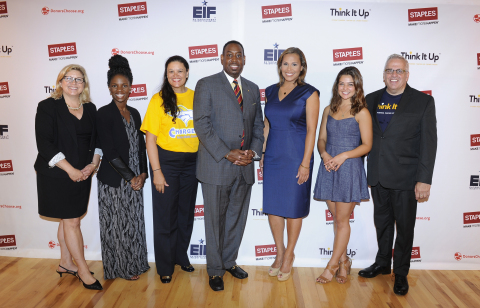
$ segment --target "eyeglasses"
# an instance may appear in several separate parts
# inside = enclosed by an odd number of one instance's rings
[[[83,84],[84,82],[84,78],[76,78],[69,76],[64,76],[63,79],[64,80],[68,83],[73,83],[75,81],[76,84]]]
[[[401,69],[399,69],[393,70],[395,69],[386,69],[383,71],[387,74],[393,74],[393,72],[395,72],[399,75],[401,75],[409,71]]]

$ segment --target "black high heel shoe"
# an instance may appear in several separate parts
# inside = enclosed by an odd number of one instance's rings
[[[56,271],[60,276],[61,278],[62,276],[62,274],[69,274],[75,276],[77,276],[77,272],[70,270],[67,269],[60,265],[58,266],[65,270],[65,272],[59,272],[57,269]],[[93,275],[95,273],[93,272],[89,272]]]
[[[83,281],[78,274],[76,275],[83,284],[83,285],[86,289],[95,290],[103,290],[103,288],[99,281],[97,280],[93,283],[89,285],[84,283]]]

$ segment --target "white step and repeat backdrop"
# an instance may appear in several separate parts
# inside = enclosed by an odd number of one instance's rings
[[[91,98],[98,108],[110,102],[106,76],[110,55],[118,53],[128,58],[134,75],[134,90],[128,103],[144,114],[150,98],[159,90],[165,59],[176,54],[184,56],[190,63],[190,78],[186,86],[193,89],[200,78],[219,72],[222,68],[219,58],[224,43],[235,38],[244,44],[247,61],[242,75],[258,84],[261,89],[277,82],[276,61],[282,50],[294,45],[304,50],[308,63],[307,81],[320,90],[321,109],[328,105],[334,79],[339,70],[353,64],[363,73],[366,94],[383,87],[382,72],[386,57],[393,53],[401,54],[410,61],[410,86],[435,96],[437,111],[439,145],[430,201],[418,205],[412,265],[413,269],[480,269],[480,188],[479,183],[480,163],[480,1],[439,1],[405,1],[371,2],[248,0],[226,1],[215,0],[151,1],[129,3],[119,0],[93,1],[33,1],[7,0],[0,3],[0,256],[58,258],[60,253],[56,235],[58,224],[38,216],[34,163],[37,153],[34,135],[34,121],[37,104],[52,92],[58,72],[67,64],[78,63],[85,67],[91,81]],[[296,250],[296,266],[325,266],[332,252],[333,240],[332,220],[326,212],[326,203],[312,200],[310,215],[305,219]],[[248,265],[271,265],[273,241],[266,216],[262,212],[262,177],[258,171],[258,181],[254,186],[244,238],[239,252],[238,263]],[[372,264],[377,248],[371,200],[356,207],[350,221],[352,230],[348,253],[354,261],[354,268]],[[101,260],[96,182],[94,178],[88,213],[81,222],[87,259]],[[189,253],[192,263],[205,263],[205,243],[202,197],[199,189],[194,228]],[[154,261],[150,179],[144,189],[147,236],[150,261]],[[319,167],[319,155],[315,150],[315,169]]]

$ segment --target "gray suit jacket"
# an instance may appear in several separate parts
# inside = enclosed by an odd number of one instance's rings
[[[233,91],[223,71],[217,74],[206,77],[198,81],[195,90],[193,110],[193,117],[195,130],[200,142],[198,153],[196,175],[199,181],[215,185],[230,185],[241,172],[247,184],[253,184],[255,180],[254,163],[245,166],[236,166],[223,157],[232,149],[239,149],[243,130],[245,130],[245,141],[243,149],[250,149],[261,155],[264,141],[263,130],[264,126],[258,86],[241,76],[243,103],[243,114]]]

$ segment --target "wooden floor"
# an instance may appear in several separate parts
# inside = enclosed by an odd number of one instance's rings
[[[84,289],[80,282],[74,276],[65,275],[61,279],[55,271],[59,260],[0,257],[0,307],[70,307],[244,307],[428,307],[480,307],[480,271],[446,271],[412,270],[408,276],[410,287],[409,293],[404,297],[397,296],[392,292],[393,282],[390,275],[367,279],[357,276],[358,269],[353,270],[348,283],[344,285],[333,282],[326,285],[315,284],[315,277],[320,274],[320,268],[294,268],[292,278],[282,283],[267,275],[267,267],[247,266],[242,267],[249,273],[249,278],[242,280],[234,279],[229,273],[225,273],[225,291],[213,292],[209,287],[205,265],[195,265],[196,271],[188,274],[176,267],[172,282],[168,284],[162,284],[155,270],[155,265],[151,263],[151,269],[137,281],[128,281],[119,279],[103,281],[102,265],[101,261],[89,261],[90,270],[96,272],[95,276],[105,288],[101,292]]]

